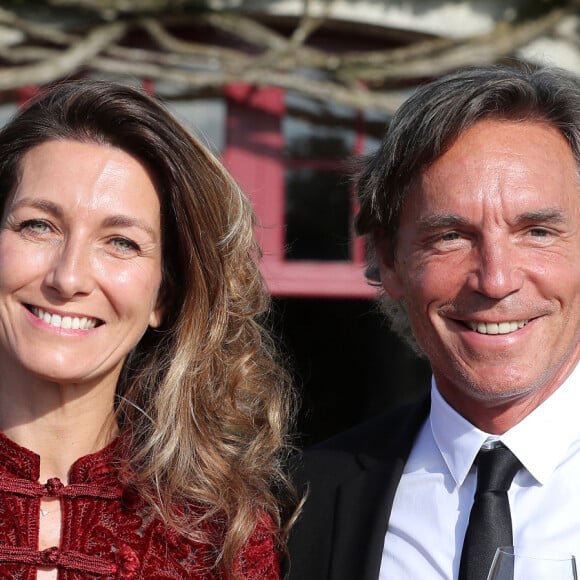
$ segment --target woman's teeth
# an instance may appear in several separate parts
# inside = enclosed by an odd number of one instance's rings
[[[31,312],[36,316],[52,326],[58,328],[79,330],[88,330],[94,328],[97,324],[97,319],[85,317],[68,316],[64,316],[57,314],[53,314],[37,307],[31,307]]]

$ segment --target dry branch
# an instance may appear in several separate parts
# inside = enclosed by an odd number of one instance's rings
[[[111,24],[98,27],[89,34],[86,39],[75,44],[57,56],[35,64],[0,70],[0,89],[11,89],[32,84],[43,84],[51,82],[71,74],[110,44],[118,40],[126,32],[126,23],[116,22]]]
[[[365,79],[370,82],[384,82],[390,78],[418,78],[428,76],[437,76],[459,67],[490,64],[515,53],[517,49],[553,29],[569,14],[569,10],[555,9],[546,15],[532,22],[513,25],[502,22],[490,33],[460,41],[436,39],[432,41],[425,41],[415,46],[378,53],[356,54],[345,55],[340,64],[344,67],[342,73],[346,76]]]
[[[49,0],[49,4],[89,8],[108,17],[124,12],[123,18],[108,24],[96,16],[74,19],[74,26],[55,21],[46,24],[27,18],[22,10],[18,15],[0,7],[0,23],[21,34],[22,41],[12,39],[10,48],[0,48],[0,58],[7,64],[0,71],[0,90],[45,83],[76,73],[80,69],[176,83],[191,91],[217,91],[232,82],[244,82],[259,86],[276,86],[316,99],[333,102],[357,108],[391,112],[400,104],[401,98],[395,90],[403,82],[408,86],[426,77],[433,77],[461,66],[496,62],[515,53],[518,48],[553,30],[579,6],[579,0],[570,0],[567,9],[558,8],[532,21],[513,24],[502,23],[488,34],[460,40],[435,38],[384,51],[333,53],[307,45],[309,37],[331,17],[333,0],[327,3],[325,12],[313,18],[309,11],[309,1],[305,0],[304,14],[288,37],[254,19],[239,14],[179,12],[180,7],[200,4],[184,0]],[[234,48],[195,38],[200,26],[212,28]],[[147,35],[135,48],[127,34],[138,29]],[[191,36],[187,39],[177,36],[175,30],[191,30]],[[314,71],[313,75],[303,76],[304,69]],[[158,11],[157,17],[144,16]]]

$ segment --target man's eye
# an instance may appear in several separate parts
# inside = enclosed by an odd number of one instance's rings
[[[534,237],[545,237],[549,235],[550,233],[547,229],[543,228],[533,228],[531,229],[530,230],[530,234]]]
[[[442,241],[453,241],[458,239],[459,238],[459,234],[454,231],[450,231],[452,232],[447,232],[441,235],[439,238]]]

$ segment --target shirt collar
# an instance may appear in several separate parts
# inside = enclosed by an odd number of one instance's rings
[[[549,476],[564,459],[571,444],[580,439],[580,421],[578,421],[578,410],[580,406],[580,364],[575,369],[558,389],[537,408],[499,438],[516,456],[529,473],[541,484],[545,483]],[[482,444],[491,436],[473,425],[454,410],[442,397],[433,378],[431,392],[431,404],[430,425],[435,442],[453,478],[458,486],[462,485]]]
[[[488,435],[474,426],[453,409],[442,397],[433,377],[431,391],[431,401],[430,424],[435,442],[453,478],[458,486],[462,485],[471,467],[478,452]]]

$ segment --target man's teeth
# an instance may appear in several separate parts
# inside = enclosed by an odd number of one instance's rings
[[[32,312],[40,319],[54,327],[66,329],[83,330],[88,330],[94,328],[97,324],[97,319],[85,317],[63,316],[56,314],[52,314],[37,307],[32,307]]]
[[[495,323],[473,322],[469,322],[468,325],[473,331],[483,334],[508,334],[524,327],[528,323],[528,319],[523,321],[505,322]]]

